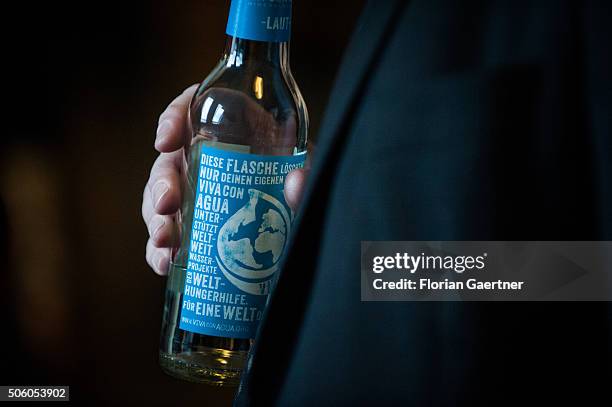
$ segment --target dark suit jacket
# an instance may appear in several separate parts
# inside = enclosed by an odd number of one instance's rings
[[[564,401],[574,395],[589,404],[597,394],[610,400],[610,311],[607,303],[365,303],[360,301],[360,240],[612,240],[612,143],[611,114],[610,3],[567,1],[501,1],[451,2],[425,0],[406,3],[399,1],[373,1],[366,7],[339,73],[322,129],[312,177],[283,269],[236,400],[237,405],[473,405],[476,401],[497,404]]]

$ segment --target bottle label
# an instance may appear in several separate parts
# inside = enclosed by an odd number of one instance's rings
[[[265,156],[222,150],[204,146],[201,151],[187,267],[179,328],[184,330],[208,335],[237,338],[254,338],[277,270],[290,233],[292,214],[284,198],[284,179],[291,170],[303,167],[306,154],[291,156]]]
[[[232,0],[226,29],[226,33],[231,36],[251,40],[270,42],[288,42],[290,37],[292,0]]]

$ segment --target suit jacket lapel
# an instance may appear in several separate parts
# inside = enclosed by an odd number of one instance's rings
[[[234,402],[236,406],[249,405],[273,405],[282,389],[282,385],[296,342],[299,338],[299,328],[314,276],[312,272],[295,273],[297,269],[315,272],[316,262],[317,239],[313,234],[321,230],[324,219],[321,215],[326,209],[332,178],[324,175],[335,173],[338,154],[342,154],[342,147],[350,130],[350,123],[364,88],[364,84],[375,65],[377,52],[384,48],[384,41],[394,26],[392,18],[399,15],[400,0],[384,0],[375,2],[369,2],[364,11],[340,69],[329,103],[319,139],[319,145],[309,185],[306,190],[300,217],[296,219],[293,229],[297,231],[289,243],[289,254],[285,259],[283,269],[289,269],[288,273],[281,273],[277,286],[269,299],[269,304],[260,327],[258,337],[250,354],[245,373]],[[292,319],[286,320],[287,305],[291,307]]]
[[[369,73],[376,64],[376,57],[381,50],[385,48],[384,43],[385,38],[389,36],[389,31],[395,25],[391,23],[393,16],[399,15],[400,7],[404,2],[397,0],[385,0],[381,1],[369,1],[363,11],[337,74],[335,85],[330,96],[318,139],[318,147],[312,174],[312,179],[318,179],[321,174],[330,168],[325,164],[334,163],[334,158],[332,152],[337,153],[338,145],[344,143],[348,129],[343,128],[350,116],[363,89]],[[310,188],[305,195],[304,203],[308,202],[314,188]]]

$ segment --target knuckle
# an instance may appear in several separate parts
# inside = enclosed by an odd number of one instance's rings
[[[154,241],[154,235],[156,231],[159,232],[163,227],[165,223],[165,221],[164,216],[157,214],[153,214],[150,219],[147,226],[148,228],[149,234]]]
[[[170,103],[171,104],[167,107],[167,111],[168,111],[172,113],[181,113],[184,107],[184,104],[183,104],[178,101],[174,101]]]
[[[145,259],[148,265],[153,268],[152,255],[153,249],[150,243],[150,239],[149,242],[147,244],[147,248],[145,254]]]
[[[152,174],[151,179],[152,180],[151,187],[161,181],[165,181],[168,183],[171,181],[176,173],[176,171],[171,164],[165,162],[159,164],[156,168],[155,174]]]
[[[193,91],[199,87],[199,83],[194,83],[183,90],[182,94],[188,93]]]
[[[185,110],[185,105],[175,101],[170,104],[167,108],[165,113],[164,118],[170,120],[178,120],[183,114]]]
[[[179,119],[183,114],[181,107],[174,102],[171,103],[159,117],[158,120],[158,125],[163,121],[168,121],[172,122],[181,120]]]
[[[169,173],[173,173],[177,172],[175,161],[173,158],[175,156],[170,153],[161,153],[154,162],[151,170],[150,179],[155,175],[156,175],[160,172],[164,171]]]
[[[145,201],[146,198],[143,198],[143,201],[141,207],[141,214],[142,218],[145,223],[145,226],[147,223],[148,212],[147,209],[147,205]]]
[[[145,206],[145,205],[150,198],[151,194],[149,180],[148,180],[143,189],[142,196],[142,208],[144,212]]]

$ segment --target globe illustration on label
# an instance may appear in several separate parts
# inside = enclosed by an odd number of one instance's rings
[[[248,189],[249,198],[245,204],[229,218],[219,231],[217,242],[217,262],[224,275],[234,286],[247,293],[255,295],[267,295],[284,249],[290,228],[290,216],[284,205],[275,197],[255,189]]]

